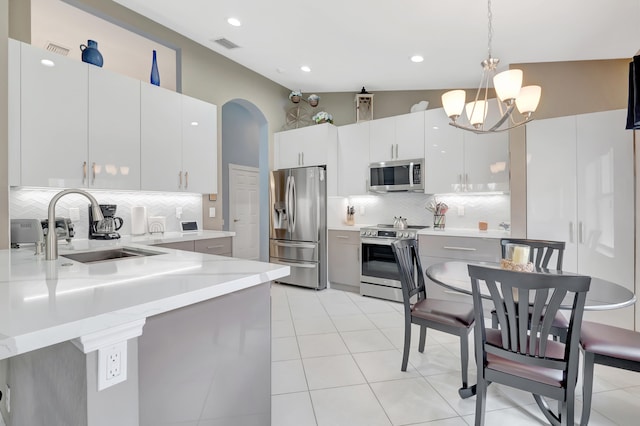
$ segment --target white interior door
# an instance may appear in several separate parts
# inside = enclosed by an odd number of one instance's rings
[[[259,260],[260,235],[259,222],[259,169],[251,167],[229,164],[229,211],[230,231],[237,233],[233,239],[233,256],[244,259]]]

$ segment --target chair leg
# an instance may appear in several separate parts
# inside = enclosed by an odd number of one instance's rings
[[[426,340],[427,327],[423,325],[421,326],[420,327],[419,348],[419,352],[423,354],[424,351]]]
[[[405,321],[405,334],[404,339],[403,358],[402,362],[401,371],[406,371],[407,369],[409,353],[410,348],[411,336],[411,321]]]
[[[587,425],[589,420],[591,408],[592,396],[594,365],[594,354],[586,351],[584,352],[583,381],[583,405],[580,423],[582,425]]]
[[[487,386],[488,384],[485,379],[480,376],[481,372],[479,370],[478,375],[478,380],[476,390],[476,398],[475,425],[476,426],[484,426],[485,415],[486,411],[486,400]]]
[[[466,332],[462,334],[461,333],[460,338],[461,369],[462,377],[462,388],[468,388],[468,368],[469,352],[468,335]]]

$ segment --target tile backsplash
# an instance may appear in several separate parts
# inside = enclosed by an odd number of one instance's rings
[[[424,194],[405,192],[392,193],[352,197],[330,197],[328,201],[328,222],[329,226],[344,224],[347,205],[355,206],[355,219],[357,224],[376,224],[381,223],[392,224],[395,215],[407,218],[409,225],[433,225],[433,214],[425,208],[432,196]],[[499,229],[498,224],[502,222],[510,223],[510,196],[506,194],[449,194],[436,196],[437,200],[446,203],[449,209],[446,215],[446,227],[453,228],[477,228],[479,220],[487,222],[489,229]]]
[[[179,231],[180,221],[185,220],[196,220],[202,229],[202,198],[201,194],[185,193],[135,192],[104,190],[88,190],[100,204],[117,204],[116,216],[122,217],[125,223],[118,232],[123,235],[131,235],[131,208],[135,206],[146,206],[147,216],[166,216],[166,231]],[[61,189],[37,188],[11,188],[10,195],[10,218],[26,218],[45,219],[50,201]],[[59,199],[56,208],[56,217],[70,217],[69,208],[79,208],[79,220],[73,221],[76,238],[86,239],[88,234],[88,201],[84,196],[77,194],[69,194]],[[182,207],[182,214],[180,219],[176,218],[176,207]]]

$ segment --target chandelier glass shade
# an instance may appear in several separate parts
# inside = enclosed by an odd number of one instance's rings
[[[467,103],[465,90],[453,90],[442,94],[442,104],[452,126],[477,133],[490,133],[504,131],[523,125],[532,120],[532,115],[537,108],[541,97],[541,87],[536,85],[522,87],[523,73],[521,69],[510,69],[496,74],[499,59],[491,57],[492,21],[491,0],[488,0],[488,20],[489,24],[488,49],[488,58],[481,63],[483,71],[480,83],[473,101]],[[495,90],[500,117],[495,123],[489,124],[485,122],[488,112],[489,103],[488,98],[491,82]],[[515,107],[522,117],[517,121],[513,115]],[[466,119],[460,119],[464,109],[466,113]]]

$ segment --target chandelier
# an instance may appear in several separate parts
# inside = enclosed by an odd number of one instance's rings
[[[541,94],[541,87],[536,85],[522,87],[523,73],[521,69],[512,69],[495,74],[500,59],[491,56],[491,45],[493,33],[492,23],[491,0],[488,0],[488,57],[481,63],[483,70],[479,86],[474,101],[466,104],[466,92],[462,90],[453,90],[442,94],[442,103],[446,114],[451,120],[450,125],[479,134],[505,131],[525,124],[533,119],[532,115],[538,105]],[[495,90],[500,117],[493,125],[485,123],[489,107],[488,99],[489,85],[492,80]],[[512,115],[516,106],[522,117],[518,122]],[[461,123],[459,119],[464,109],[466,111],[467,123]]]

